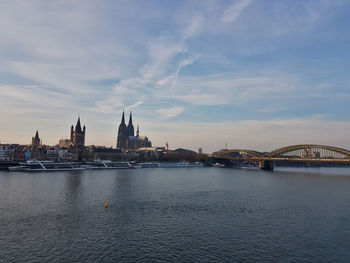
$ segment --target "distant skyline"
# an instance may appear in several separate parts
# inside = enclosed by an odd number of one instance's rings
[[[196,150],[200,147],[207,153],[224,148],[244,148],[265,151],[292,144],[312,143],[339,146],[350,149],[349,129],[350,70],[350,0],[236,0],[228,1],[206,0],[167,1],[93,0],[81,1],[5,0],[0,2],[0,62],[0,142],[29,144],[37,129],[44,144],[54,145],[63,137],[69,137],[70,128],[80,114],[82,125],[86,125],[86,145],[102,145],[115,147],[118,127],[123,109],[128,117],[132,109],[134,125],[140,124],[141,134],[148,136],[155,146],[164,146],[167,140],[171,149],[180,147]]]

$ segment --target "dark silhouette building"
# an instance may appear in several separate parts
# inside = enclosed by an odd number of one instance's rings
[[[33,159],[40,160],[45,159],[44,154],[44,150],[42,149],[42,145],[41,140],[38,133],[38,130],[37,130],[34,137],[32,137],[32,145],[31,143],[30,148],[31,158]]]
[[[79,116],[77,123],[75,127],[75,130],[73,125],[71,126],[70,139],[70,146],[75,149],[83,149],[85,146],[85,140],[86,128],[84,125],[83,130],[81,127],[80,118]]]
[[[126,149],[126,147],[127,139],[129,135],[129,131],[125,123],[125,117],[124,110],[122,114],[122,119],[120,125],[119,125],[117,141],[117,148],[122,149]]]
[[[143,147],[150,147],[152,146],[151,141],[149,141],[148,137],[144,136],[143,137],[139,136],[139,126],[137,126],[136,136],[135,136],[133,123],[132,122],[132,114],[130,111],[130,115],[128,124],[126,127],[125,118],[124,110],[122,114],[122,119],[120,124],[119,126],[117,140],[117,148],[118,148],[124,151],[127,150],[133,149],[137,149]]]
[[[41,140],[38,133],[38,130],[37,130],[35,135],[36,136],[32,137],[32,145],[31,143],[32,148],[38,148],[41,144]]]

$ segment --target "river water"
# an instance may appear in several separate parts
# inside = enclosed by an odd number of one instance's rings
[[[301,168],[277,169],[273,172],[249,169],[203,168],[157,169],[108,170],[73,172],[30,173],[0,172],[0,262],[227,262],[350,262],[350,168]],[[106,200],[109,208],[103,208]]]

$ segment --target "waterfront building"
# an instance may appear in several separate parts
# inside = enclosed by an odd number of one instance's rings
[[[125,118],[124,110],[122,114],[122,119],[118,129],[117,144],[117,148],[122,150],[124,151],[136,149],[143,147],[152,147],[152,144],[148,137],[144,136],[140,136],[140,132],[139,125],[137,125],[137,129],[135,137],[134,131],[134,127],[132,121],[132,114],[130,111],[130,115],[128,124],[126,127]]]
[[[123,158],[123,155],[120,149],[113,149],[112,147],[96,146],[92,145],[92,146],[87,147],[88,155],[86,159],[93,161],[98,160],[108,160],[115,161],[119,160]]]
[[[58,151],[55,149],[47,149],[46,154],[46,160],[55,161],[59,160],[58,159]]]
[[[197,154],[196,152],[191,150],[182,148],[179,148],[171,152],[182,154],[188,154],[193,155]]]
[[[58,146],[61,148],[68,148],[70,145],[70,140],[68,139],[60,139],[59,142]]]
[[[0,147],[0,161],[14,161],[15,149],[6,147]]]
[[[31,155],[32,146],[30,145],[10,144],[0,144],[0,161],[24,161],[32,158],[32,153]]]

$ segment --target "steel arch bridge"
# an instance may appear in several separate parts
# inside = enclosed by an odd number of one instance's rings
[[[273,158],[280,157],[284,156],[282,155],[288,153],[295,151],[302,150],[309,150],[310,152],[313,150],[318,151],[323,150],[340,154],[344,155],[346,158],[350,158],[350,151],[342,148],[331,146],[324,145],[308,144],[302,144],[298,145],[294,145],[280,148],[270,152],[267,156]]]
[[[248,157],[252,157],[261,159],[272,158],[282,158],[284,154],[289,153],[296,151],[303,151],[307,150],[310,154],[313,151],[327,151],[330,153],[334,153],[342,155],[346,158],[350,158],[350,151],[342,148],[332,146],[312,144],[301,144],[297,145],[293,145],[279,148],[268,153],[263,153],[258,151],[246,149],[229,149],[219,152],[213,153],[213,156],[219,158],[235,158],[231,155],[237,153],[247,155]],[[294,158],[289,158],[292,159]]]

